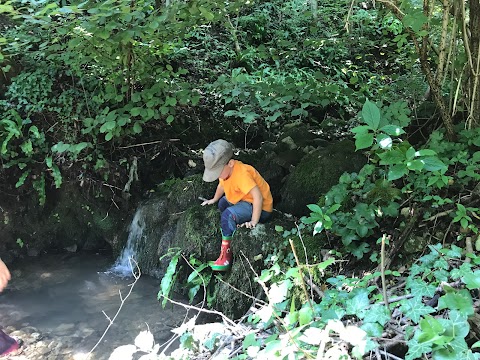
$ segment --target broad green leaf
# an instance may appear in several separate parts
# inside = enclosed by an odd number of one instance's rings
[[[405,156],[407,160],[412,160],[415,156],[416,151],[415,150],[413,147],[411,147],[406,151],[406,155]]]
[[[391,149],[393,142],[390,136],[383,134],[379,134],[377,137],[377,142],[379,146],[383,149]]]
[[[371,102],[367,99],[364,104],[362,108],[362,115],[365,122],[372,130],[377,130],[380,123],[380,112],[378,108],[375,104]]]
[[[71,146],[70,144],[66,144],[62,142],[60,142],[52,146],[52,151],[55,152],[61,153],[67,151]]]
[[[201,6],[198,7],[198,8],[203,16],[204,16],[206,20],[211,21],[214,19],[214,14],[209,11],[203,7]]]
[[[100,129],[101,134],[102,133],[105,133],[110,131],[114,129],[116,126],[116,121],[114,120],[110,121],[108,121],[103,124]]]
[[[438,154],[434,151],[429,149],[424,149],[417,151],[415,154],[416,157],[423,156],[434,156]]]
[[[365,125],[360,125],[362,126],[358,126],[351,129],[351,133],[352,132],[355,134],[365,134],[369,132],[371,128],[370,127]]]
[[[160,287],[160,291],[158,295],[158,299],[163,297],[162,305],[164,308],[167,302],[167,298],[169,295],[178,274],[177,269],[177,264],[181,254],[179,252],[173,256],[161,281]]]
[[[390,168],[388,172],[388,181],[393,181],[398,179],[402,177],[406,174],[408,173],[408,171],[407,167],[403,164],[398,164],[391,167]]]
[[[133,132],[137,134],[138,134],[142,132],[142,127],[140,123],[136,122],[133,127]]]
[[[423,13],[420,9],[416,9],[415,11],[407,13],[402,20],[403,24],[407,27],[411,27],[414,32],[419,33],[422,28],[428,21],[428,19]]]
[[[304,110],[302,108],[298,108],[293,110],[292,109],[291,116],[296,117],[294,116],[298,116],[302,114],[303,114]]]
[[[403,163],[405,160],[405,156],[401,151],[397,150],[389,150],[391,151],[386,151],[377,155],[381,158],[380,165],[395,165],[400,163],[404,164]]]
[[[310,210],[315,213],[318,213],[323,214],[322,210],[320,206],[316,204],[309,204],[308,203],[307,208]]]
[[[359,150],[371,147],[373,145],[374,137],[373,133],[368,133],[364,134],[358,134],[355,136],[355,140],[356,150]]]
[[[405,132],[402,128],[396,125],[386,125],[379,129],[379,130],[389,135],[394,136],[398,136],[404,134]]]
[[[312,321],[313,321],[313,313],[311,308],[307,303],[303,308],[299,310],[299,320],[300,326],[302,326],[308,324]]]
[[[174,120],[174,116],[173,115],[169,115],[166,119],[167,124],[171,124]]]
[[[409,170],[415,171],[419,171],[423,169],[424,165],[424,163],[420,160],[413,160],[407,162],[406,165]]]
[[[447,166],[439,159],[435,157],[428,157],[421,160],[424,162],[424,168],[429,171],[443,171],[447,169]]]

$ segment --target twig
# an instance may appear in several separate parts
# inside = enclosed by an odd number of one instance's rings
[[[125,149],[134,147],[138,147],[147,145],[151,145],[163,142],[166,140],[158,140],[156,141],[148,142],[144,143],[136,144],[125,146],[118,147],[118,149]],[[174,142],[174,141],[178,141],[181,139],[169,139],[169,141]]]
[[[314,309],[310,298],[308,295],[308,293],[305,285],[304,278],[301,266],[297,255],[295,249],[292,239],[289,239],[289,242],[291,246],[299,271],[300,277],[300,282],[303,290],[307,298],[307,300],[312,311],[312,314],[314,314]]]
[[[391,311],[389,306],[388,297],[386,289],[385,268],[385,246],[386,234],[383,234],[381,242],[381,273],[382,287],[384,300],[385,304],[390,316],[391,316]]]
[[[130,289],[125,297],[123,297],[119,289],[119,294],[121,302],[119,307],[112,319],[103,312],[108,320],[109,324],[100,338],[91,350],[86,354],[85,358],[88,359],[95,349],[97,348],[104,338],[112,325],[121,311],[125,302],[128,298],[132,292],[135,285],[141,276],[141,272],[137,262],[133,258],[129,257],[129,262],[134,279],[135,279],[133,283],[129,285]],[[133,269],[132,263],[134,263],[136,268],[137,272]]]
[[[217,274],[216,276],[216,279],[228,286],[232,288],[234,290],[245,296],[262,304],[263,305],[268,305],[266,302],[257,298],[256,297],[246,293],[243,291],[235,287],[229,283],[220,278]]]
[[[307,250],[303,241],[303,240],[300,229],[297,223],[295,223],[297,230],[298,236],[302,245],[304,252],[305,260],[305,264],[307,267],[307,269],[309,276],[309,281],[313,286],[313,279],[312,274],[309,267],[308,266],[309,265],[308,258]],[[311,298],[313,298],[313,288],[311,288]]]
[[[394,360],[403,360],[403,359],[392,354],[387,352],[388,351],[380,350],[379,348],[379,353],[383,355],[388,359],[390,358]]]
[[[273,315],[277,320],[282,325],[291,341],[299,351],[301,351],[305,357],[305,358],[309,359],[313,357],[301,347],[294,338],[291,333],[288,329],[288,327],[282,318],[281,319],[275,311],[274,310]],[[246,256],[242,251],[241,253],[246,260],[250,267],[253,273],[254,273],[258,280],[257,279],[258,282],[264,290],[267,297],[268,299],[268,289],[264,281],[260,280],[260,279],[257,273]]]
[[[467,238],[466,236],[466,253],[473,253],[472,237],[468,236]],[[470,263],[471,262],[471,258],[469,257],[468,256],[465,260],[466,263]]]
[[[173,300],[162,294],[158,294],[173,304],[181,306],[185,308],[186,309],[192,309],[197,311],[200,312],[208,313],[220,316],[224,321],[234,328],[236,328],[236,324],[225,315],[222,313],[218,311],[201,308],[191,305],[186,304]]]

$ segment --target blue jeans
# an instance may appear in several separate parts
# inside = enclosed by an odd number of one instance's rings
[[[224,195],[218,202],[218,207],[221,213],[221,225],[222,235],[226,237],[232,236],[237,229],[237,225],[242,224],[251,220],[253,212],[253,205],[250,203],[245,201],[241,201],[236,204],[229,203]],[[272,213],[262,210],[259,222],[264,223],[268,221],[271,217]]]

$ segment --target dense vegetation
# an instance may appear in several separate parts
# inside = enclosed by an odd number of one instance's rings
[[[28,2],[12,0],[0,4],[1,48],[0,136],[3,183],[14,183],[21,193],[34,188],[42,205],[50,188],[71,180],[83,185],[105,183],[120,194],[129,194],[138,173],[147,188],[154,167],[161,173],[156,182],[185,174],[188,166],[182,155],[222,136],[250,148],[276,137],[288,123],[303,122],[319,136],[355,138],[357,150],[367,153],[369,161],[359,173],[344,174],[337,185],[308,208],[312,211],[295,229],[279,229],[287,243],[266,259],[267,270],[257,277],[268,298],[247,321],[254,330],[246,335],[237,358],[388,358],[479,359],[478,342],[480,323],[477,316],[480,281],[480,243],[478,235],[480,136],[480,1],[381,1],[377,2],[276,0],[219,2],[207,0],[184,1],[134,0]],[[323,258],[307,258],[304,265],[295,258],[289,240],[310,234],[329,251]],[[414,230],[422,229],[419,252],[427,248],[419,259],[402,259],[401,248]],[[219,345],[213,337],[208,344],[194,344],[187,327],[182,337],[186,357],[201,349],[214,352]],[[358,266],[378,269],[370,273],[343,273],[343,260],[358,259]],[[412,265],[393,270],[392,265],[397,258]],[[167,159],[168,167],[159,167],[159,159]]]

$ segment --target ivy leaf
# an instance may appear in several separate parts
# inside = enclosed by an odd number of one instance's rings
[[[416,297],[430,297],[430,298],[434,296],[436,289],[434,285],[426,283],[426,282],[420,279],[416,278],[412,279],[408,278],[406,282],[406,287],[410,289],[412,294]]]
[[[449,314],[449,319],[441,319],[439,320],[445,330],[445,333],[451,336],[465,338],[469,334],[470,330],[470,326],[466,316],[458,311],[452,310]]]
[[[408,301],[404,302],[400,309],[404,315],[411,319],[415,323],[419,323],[420,319],[425,315],[435,312],[433,308],[429,306],[425,306],[422,302],[420,297],[416,297]]]
[[[408,351],[405,357],[405,360],[413,360],[417,359],[422,358],[424,354],[431,352],[432,348],[430,343],[421,343],[416,339],[414,338],[407,343],[408,345]]]
[[[369,291],[366,289],[358,289],[357,294],[352,298],[346,301],[346,311],[348,315],[355,315],[359,317],[359,318],[363,318],[365,312],[367,308],[370,304],[369,297],[368,299]]]
[[[383,326],[378,323],[374,322],[376,323],[364,323],[360,328],[366,332],[368,336],[373,337],[381,337],[383,332]]]
[[[451,278],[455,280],[461,278],[470,274],[472,274],[472,265],[469,263],[463,263],[460,267],[452,270],[451,273]]]
[[[480,270],[477,270],[477,271],[466,274],[462,277],[462,281],[466,284],[466,287],[470,290],[476,289],[480,288]]]
[[[350,249],[350,252],[358,259],[359,259],[363,258],[364,254],[368,253],[370,250],[370,246],[368,243],[364,242],[363,242],[359,245],[352,249]]]
[[[363,321],[365,323],[371,322],[372,323],[376,322],[383,326],[384,325],[391,319],[389,312],[385,305],[379,304],[375,304],[370,307],[370,308],[366,313],[364,318]]]
[[[463,289],[453,293],[448,293],[440,297],[438,305],[439,310],[445,309],[458,310],[462,314],[469,316],[469,315],[473,315],[474,311],[473,302],[472,298],[468,290]]]

